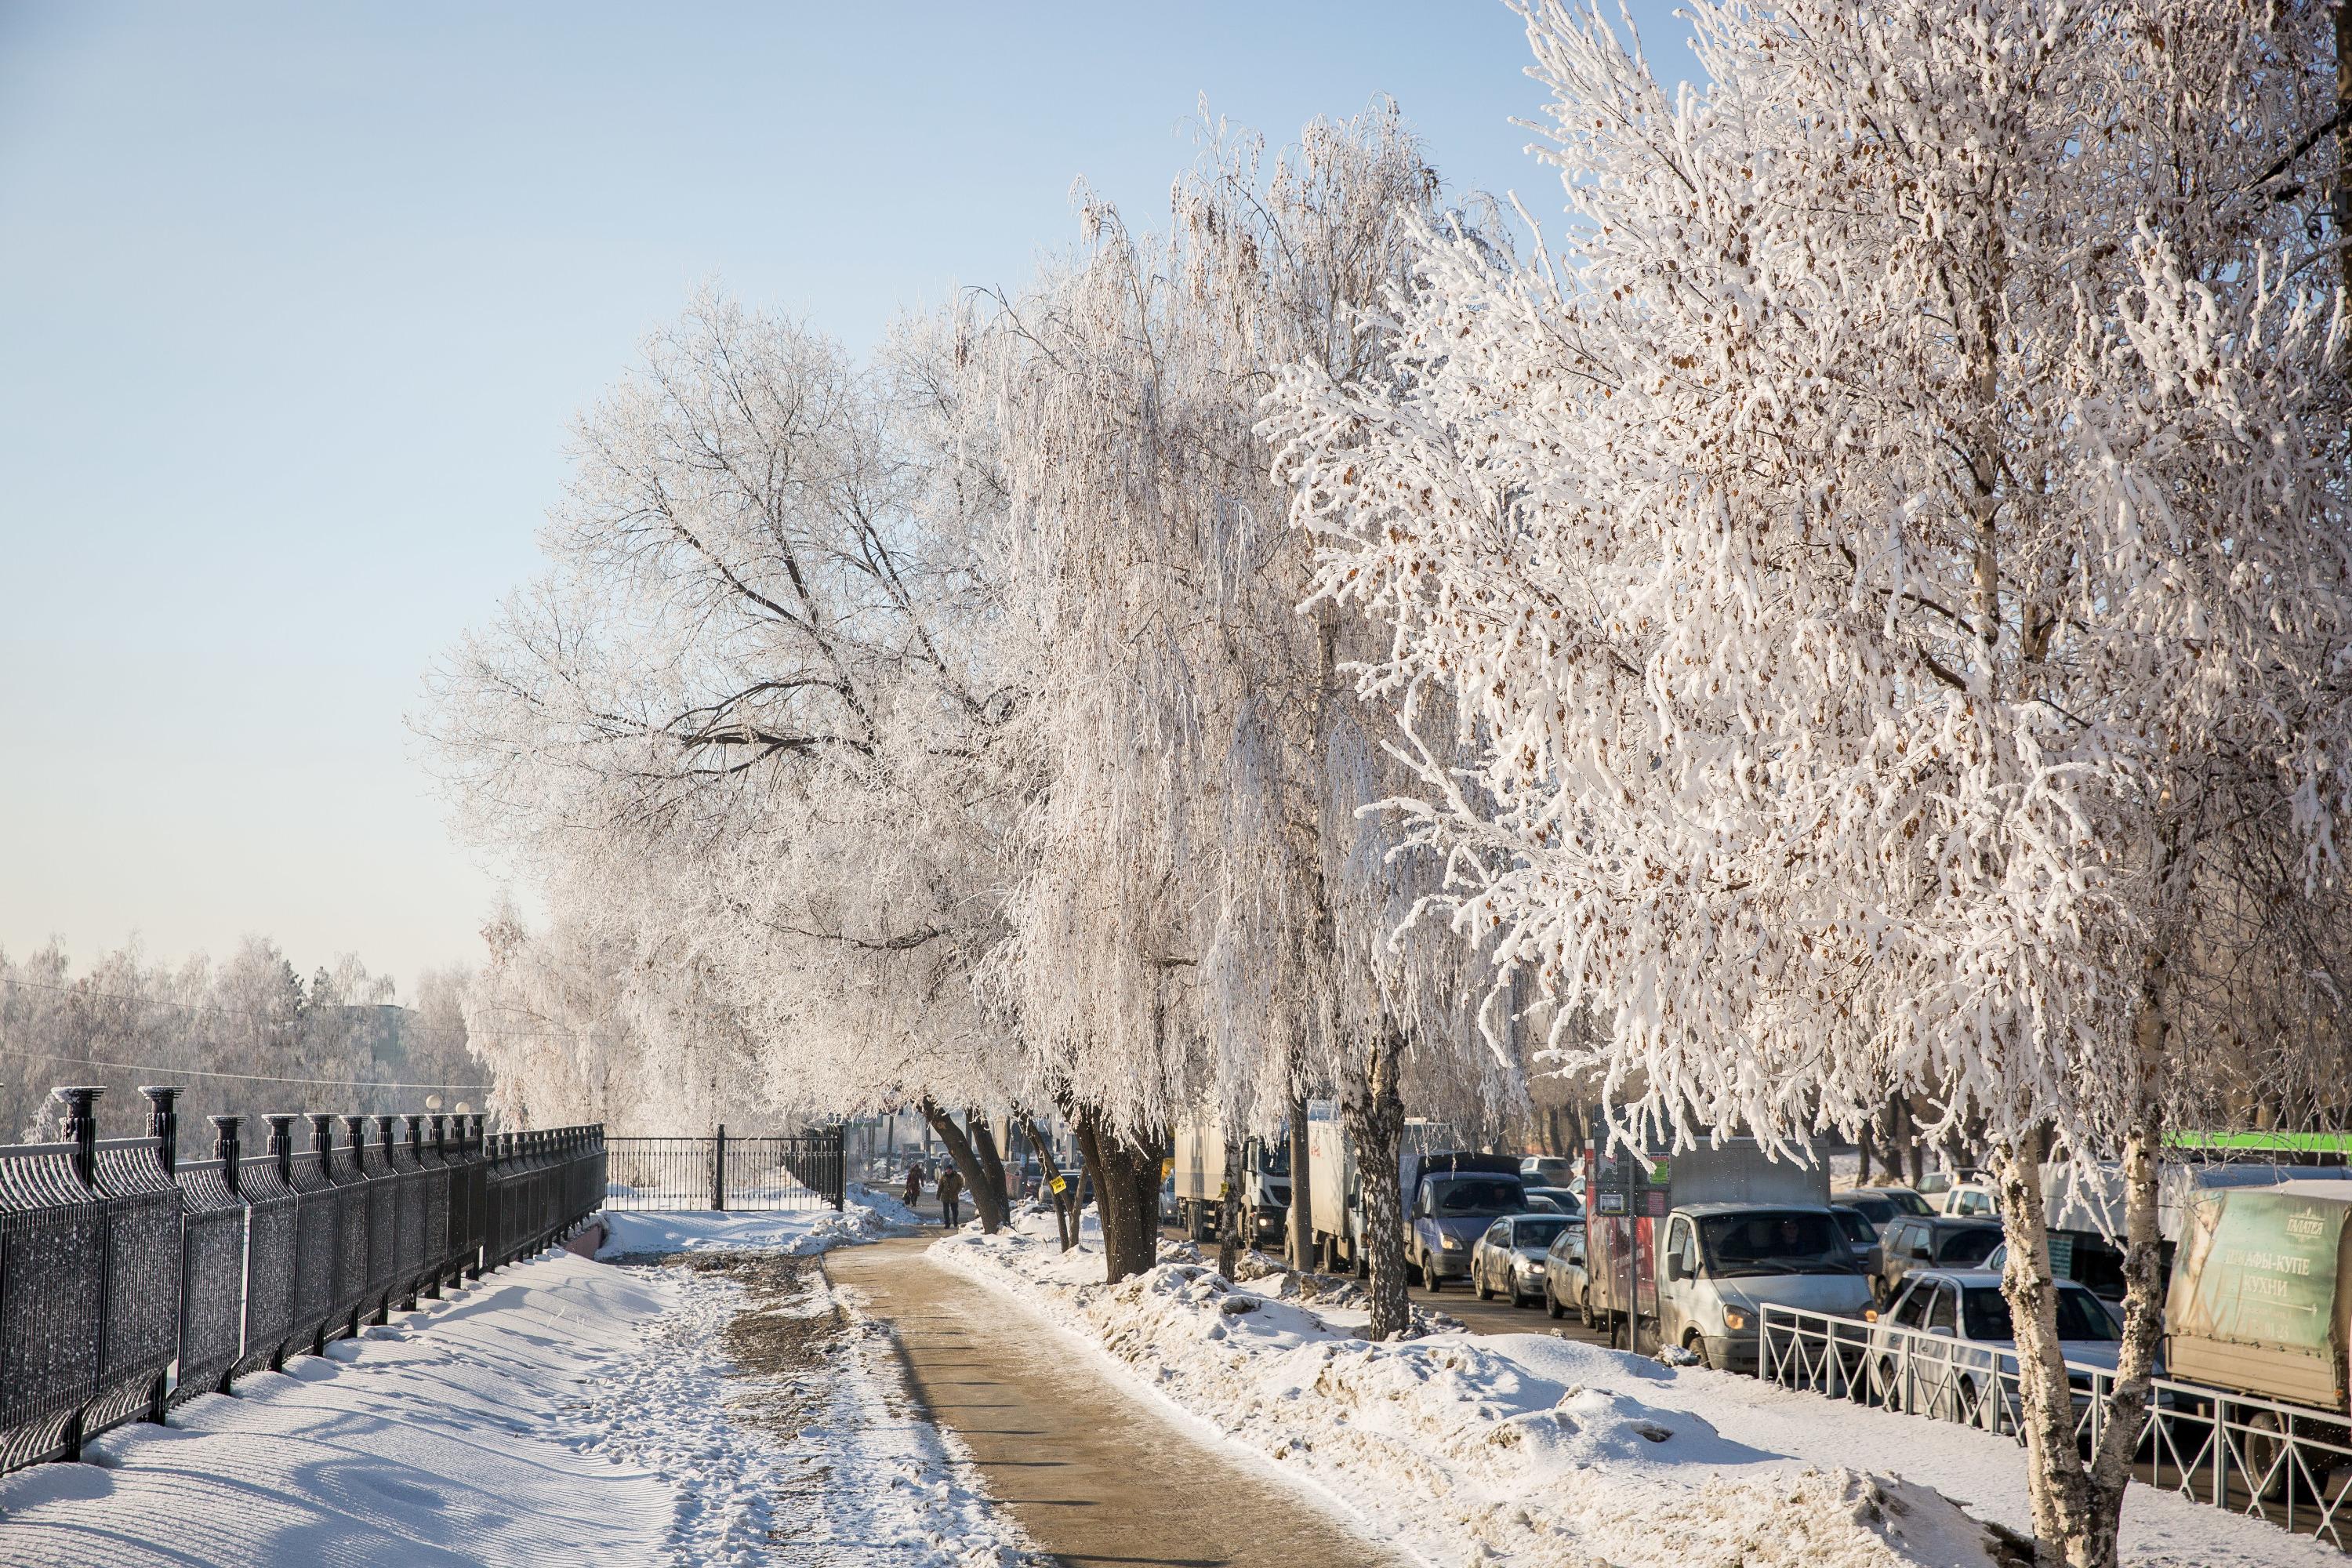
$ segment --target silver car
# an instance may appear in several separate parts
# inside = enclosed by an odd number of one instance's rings
[[[1583,1223],[1572,1220],[1547,1251],[1543,1268],[1543,1294],[1548,1313],[1556,1321],[1573,1311],[1587,1327],[1593,1325],[1593,1319],[1586,1257],[1586,1232]]]
[[[2017,1403],[2018,1367],[2010,1311],[1999,1275],[1979,1269],[1915,1270],[1887,1312],[1868,1314],[1875,1322],[1869,1338],[1876,1384],[1886,1405],[2004,1431],[2012,1428]],[[2116,1363],[2122,1330],[2092,1292],[2073,1281],[2059,1281],[2055,1310],[2063,1357],[2073,1365],[2113,1372]],[[2087,1401],[2087,1379],[2078,1372],[2070,1375],[2078,1411]]]
[[[1567,1216],[1559,1214],[1528,1213],[1498,1217],[1480,1237],[1472,1251],[1469,1279],[1473,1289],[1481,1300],[1502,1295],[1517,1307],[1542,1294],[1547,1251],[1571,1223]]]

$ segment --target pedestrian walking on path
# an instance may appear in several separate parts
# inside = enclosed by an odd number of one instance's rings
[[[963,1184],[961,1176],[957,1170],[950,1168],[942,1173],[937,1184],[937,1191],[941,1205],[943,1228],[956,1229],[960,1223],[960,1200]]]
[[[903,1201],[910,1208],[916,1205],[922,1192],[925,1174],[924,1168],[919,1161],[910,1164],[906,1174]]]

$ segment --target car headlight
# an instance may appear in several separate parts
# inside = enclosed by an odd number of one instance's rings
[[[1727,1309],[1724,1314],[1724,1321],[1727,1328],[1735,1331],[1743,1331],[1748,1326],[1748,1319],[1747,1314],[1737,1310]]]
[[[1461,1250],[1463,1244],[1454,1237],[1448,1235],[1441,1235],[1441,1242],[1444,1249],[1456,1251]]]

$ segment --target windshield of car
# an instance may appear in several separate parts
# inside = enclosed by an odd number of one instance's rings
[[[1850,1240],[1864,1244],[1874,1244],[1877,1238],[1876,1232],[1869,1217],[1855,1206],[1841,1205],[1832,1211]]]
[[[1903,1213],[1916,1215],[1927,1215],[1935,1213],[1934,1207],[1916,1192],[1907,1190],[1885,1193],[1882,1196]]]
[[[1526,1208],[1521,1184],[1515,1180],[1496,1177],[1474,1177],[1435,1181],[1428,1184],[1429,1212],[1442,1217],[1489,1216],[1519,1212]]]
[[[1711,1272],[1727,1275],[1771,1272],[1852,1272],[1853,1265],[1847,1240],[1828,1214],[1810,1211],[1762,1211],[1705,1216],[1699,1222],[1701,1239]]]
[[[1290,1174],[1290,1151],[1288,1142],[1286,1139],[1261,1155],[1261,1173],[1267,1175],[1286,1176]]]
[[[1571,1162],[1563,1158],[1543,1157],[1527,1163],[1522,1173],[1535,1176],[1546,1184],[1562,1184],[1571,1179],[1573,1169]]]
[[[2055,1308],[2058,1336],[2061,1341],[2116,1342],[2121,1338],[2120,1329],[2096,1299],[2079,1286],[2060,1286]],[[1972,1341],[2012,1341],[2014,1337],[2009,1302],[1998,1288],[1980,1287],[1966,1289],[1963,1310],[1968,1338]]]
[[[1547,1247],[1567,1226],[1566,1219],[1521,1220],[1513,1226],[1513,1244],[1519,1247]]]
[[[1547,1186],[1529,1186],[1525,1189],[1529,1200],[1542,1199],[1549,1202],[1562,1212],[1573,1215],[1580,1212],[1580,1204],[1572,1191],[1565,1187]]]
[[[1959,1267],[1982,1262],[2001,1241],[2003,1233],[1998,1228],[1988,1226],[1947,1233],[1937,1251],[1937,1261],[1949,1266]]]
[[[1859,1213],[1874,1226],[1890,1223],[1897,1213],[1895,1205],[1886,1197],[1874,1194],[1865,1196],[1856,1196],[1841,1199],[1836,1206],[1842,1210]]]

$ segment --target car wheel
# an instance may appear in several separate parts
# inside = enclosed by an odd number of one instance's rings
[[[1475,1297],[1482,1302],[1492,1299],[1493,1293],[1486,1280],[1485,1271],[1474,1263],[1470,1280]]]
[[[1713,1364],[1703,1336],[1695,1331],[1685,1334],[1683,1348],[1696,1358],[1696,1364],[1702,1368],[1711,1368]]]
[[[1433,1256],[1424,1253],[1422,1264],[1422,1270],[1426,1289],[1432,1294],[1442,1294],[1443,1281]]]
[[[1588,1288],[1580,1289],[1578,1305],[1578,1313],[1581,1325],[1589,1331],[1596,1327],[1596,1320]]]
[[[1564,1319],[1566,1315],[1566,1309],[1559,1300],[1548,1278],[1543,1291],[1546,1310],[1549,1318],[1556,1321]]]
[[[1882,1396],[1882,1408],[1900,1414],[1904,1409],[1901,1384],[1895,1361],[1890,1358],[1882,1358],[1878,1364],[1879,1382]]]

